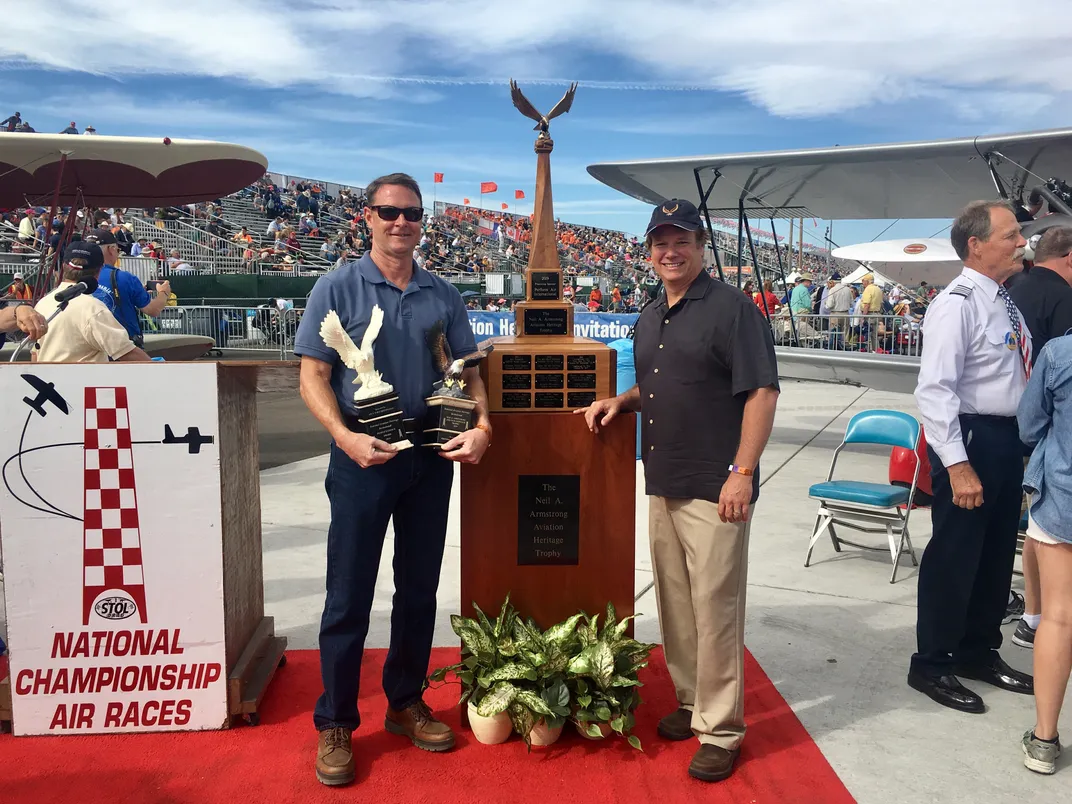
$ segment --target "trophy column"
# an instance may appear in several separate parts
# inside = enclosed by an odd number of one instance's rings
[[[633,613],[636,472],[635,415],[623,414],[597,435],[590,434],[583,417],[572,412],[616,393],[616,353],[602,342],[574,336],[572,303],[562,299],[563,277],[557,249],[550,176],[551,141],[544,128],[536,142],[537,169],[532,238],[526,275],[526,300],[515,305],[515,336],[491,339],[495,347],[481,365],[495,440],[478,465],[462,466],[461,600],[464,613],[473,615],[472,602],[495,611],[508,593],[517,609],[545,629],[580,610],[595,614],[612,601],[620,617]]]

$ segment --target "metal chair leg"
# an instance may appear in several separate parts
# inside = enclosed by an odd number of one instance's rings
[[[907,544],[908,550],[912,563],[913,567],[918,567],[919,563],[912,544],[909,531],[906,525],[904,529],[904,538]]]
[[[834,525],[834,519],[832,515],[828,524],[828,529],[831,541],[835,552],[840,553],[842,549],[841,540],[837,535]]]
[[[815,524],[815,530],[810,539],[804,567],[809,567],[812,554],[814,547],[822,533],[829,525],[831,517],[820,507]]]

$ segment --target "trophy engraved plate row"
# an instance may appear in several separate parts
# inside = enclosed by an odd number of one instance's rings
[[[513,82],[511,87],[514,104],[524,114],[537,121],[538,136],[534,148],[537,155],[537,172],[529,259],[525,274],[526,298],[515,306],[515,336],[490,339],[495,348],[481,368],[488,395],[489,411],[494,412],[564,412],[587,406],[597,399],[615,395],[616,355],[609,347],[599,342],[574,336],[574,304],[563,299],[563,272],[559,259],[554,221],[550,166],[553,143],[548,134],[548,120],[570,109],[575,89],[573,85],[560,103],[545,116],[536,111]]]

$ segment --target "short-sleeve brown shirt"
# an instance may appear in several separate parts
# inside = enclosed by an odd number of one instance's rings
[[[634,359],[641,400],[642,444],[647,494],[672,498],[717,500],[739,446],[745,400],[749,392],[764,387],[778,388],[778,371],[772,336],[767,322],[751,299],[734,287],[712,279],[702,270],[678,303],[670,309],[664,292],[643,310],[636,323],[634,337]],[[753,502],[758,498],[760,477],[758,465],[753,478]]]

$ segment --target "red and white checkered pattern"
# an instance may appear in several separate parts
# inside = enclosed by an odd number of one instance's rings
[[[142,623],[147,622],[137,500],[127,401],[126,387],[86,387],[85,392],[84,457],[85,500],[84,509],[84,568],[83,623],[88,625],[94,602],[105,592],[126,592],[135,603]]]

